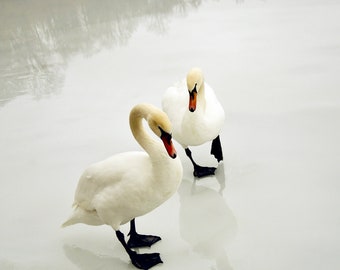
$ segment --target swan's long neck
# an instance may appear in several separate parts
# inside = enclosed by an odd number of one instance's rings
[[[151,129],[156,130],[156,125],[154,116],[159,114],[159,110],[156,108],[147,104],[139,104],[133,108],[130,114],[130,127],[134,137],[141,146],[149,155],[152,168],[151,171],[146,171],[150,174],[145,185],[152,196],[157,197],[159,201],[164,201],[172,195],[175,190],[177,190],[182,174],[182,167],[179,158],[170,158],[165,148],[161,142],[153,139],[144,128],[142,123],[143,119],[147,120]],[[152,190],[156,190],[160,191],[155,194]]]
[[[162,146],[160,142],[158,142],[151,138],[151,137],[145,130],[142,123],[143,119],[147,120],[150,114],[150,110],[152,110],[153,109],[144,104],[141,105],[137,106],[131,111],[130,116],[130,127],[133,135],[136,140],[141,146],[149,155],[151,158],[158,154],[159,153]]]

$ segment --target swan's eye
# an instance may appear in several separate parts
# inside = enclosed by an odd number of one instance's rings
[[[169,144],[171,143],[172,135],[170,133],[166,132],[160,127],[159,128],[161,132],[161,136],[160,136],[163,141],[165,139]]]

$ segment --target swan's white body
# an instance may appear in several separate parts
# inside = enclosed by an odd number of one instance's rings
[[[168,88],[163,97],[162,102],[162,107],[168,116],[173,126],[173,138],[177,141],[185,148],[188,146],[196,146],[214,140],[219,134],[224,122],[225,116],[223,108],[219,102],[212,88],[207,83],[203,82],[198,92],[196,110],[193,112],[189,111],[188,106],[188,83],[186,78],[184,80],[171,87]]]
[[[131,129],[136,139],[145,150],[147,152],[128,152],[115,155],[107,159],[92,165],[83,173],[80,179],[75,193],[74,204],[74,211],[72,215],[62,226],[66,226],[78,223],[83,223],[91,225],[99,225],[106,224],[111,226],[115,231],[119,230],[119,226],[128,222],[136,217],[146,214],[161,204],[176,192],[182,178],[182,166],[179,157],[175,158],[170,157],[162,144],[152,139],[145,131],[142,124],[142,118],[145,118],[155,133],[159,131],[156,122],[161,118],[167,117],[164,113],[152,106],[143,104],[139,109],[131,112],[130,119],[130,123]]]

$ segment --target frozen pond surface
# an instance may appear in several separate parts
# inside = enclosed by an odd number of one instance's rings
[[[140,149],[131,134],[128,125],[128,115],[132,106],[140,102],[148,102],[160,106],[161,97],[166,88],[184,76],[191,66],[200,66],[205,72],[206,80],[215,90],[225,109],[227,117],[221,136],[225,159],[218,169],[216,176],[197,181],[193,179],[191,164],[178,144],[176,146],[184,165],[184,179],[179,191],[161,207],[136,221],[140,232],[160,235],[163,239],[149,250],[161,253],[164,263],[153,269],[280,270],[292,269],[301,270],[339,269],[340,265],[340,37],[340,1],[320,0],[286,1],[282,0],[252,1],[156,1],[5,1],[0,2],[0,184],[0,269],[135,269],[109,226],[93,227],[79,224],[62,230],[59,226],[70,214],[75,189],[79,176],[88,165],[118,152]],[[208,156],[209,144],[192,150],[201,162],[214,165],[214,160]],[[129,226],[123,226],[122,231],[127,232]]]

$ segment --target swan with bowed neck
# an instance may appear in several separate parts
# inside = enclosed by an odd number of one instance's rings
[[[112,227],[116,232],[117,237],[124,247],[134,265],[141,269],[148,269],[158,263],[162,262],[158,253],[144,254],[138,254],[130,248],[152,245],[161,239],[157,236],[138,234],[135,229],[135,218],[151,211],[171,197],[176,191],[182,179],[182,166],[171,139],[171,124],[166,114],[158,108],[148,104],[139,104],[134,107],[130,114],[130,126],[133,136],[146,152],[127,152],[115,155],[107,159],[90,166],[81,176],[74,196],[74,211],[70,218],[64,223],[62,227],[78,223],[83,223],[91,225],[99,225],[106,224]],[[130,222],[130,238],[127,243],[123,234],[119,231],[120,225]],[[151,138],[142,125],[142,119],[146,120],[151,130],[161,139],[162,143]]]
[[[219,134],[223,125],[225,117],[224,111],[213,90],[205,81],[201,69],[197,68],[192,68],[188,73],[186,79],[167,89],[162,100],[162,108],[167,114],[173,125],[173,138],[183,146],[187,155],[193,163],[195,176],[201,177],[214,174],[216,168],[210,167],[200,167],[193,159],[189,146],[196,146],[201,145],[212,140],[211,154],[214,155],[218,162],[223,161],[223,157]]]

